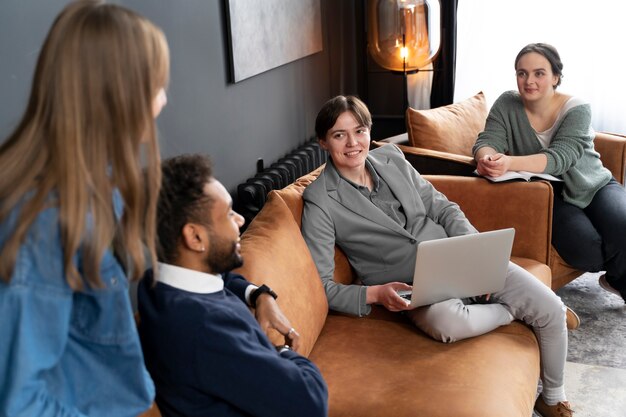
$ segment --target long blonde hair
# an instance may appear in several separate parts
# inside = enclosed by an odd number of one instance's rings
[[[0,249],[0,277],[8,282],[12,274],[18,252],[31,224],[40,212],[51,205],[58,208],[66,280],[72,289],[82,290],[86,281],[92,287],[103,286],[98,268],[106,249],[113,247],[133,279],[140,277],[147,264],[145,247],[152,262],[156,260],[155,244],[156,206],[160,185],[160,159],[152,103],[159,90],[167,85],[169,74],[169,50],[163,32],[145,18],[123,7],[95,1],[76,1],[65,7],[53,23],[40,53],[34,75],[30,97],[24,116],[16,129],[0,147],[0,221],[5,221],[9,213],[19,205],[19,216],[11,235]],[[121,223],[115,219],[112,198],[114,189],[118,189],[125,204]],[[84,268],[82,277],[72,261],[80,246]]]

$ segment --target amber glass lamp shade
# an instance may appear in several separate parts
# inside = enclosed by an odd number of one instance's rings
[[[378,65],[389,70],[401,72],[413,72],[429,64],[435,57],[439,50],[440,44],[440,5],[438,0],[368,0],[368,49],[371,56]]]

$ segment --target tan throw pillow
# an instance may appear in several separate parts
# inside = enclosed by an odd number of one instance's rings
[[[300,333],[300,353],[307,357],[311,351],[325,322],[328,309],[327,299],[316,267],[305,242],[290,210],[276,193],[272,192],[263,208],[254,219],[241,238],[241,251],[244,261],[243,266],[235,271],[241,274],[256,285],[266,284],[278,294],[277,303],[294,328]],[[272,329],[270,339],[276,345],[284,343],[284,337]]]
[[[486,102],[483,92],[480,92],[474,96],[463,101],[434,109],[424,110],[407,109],[407,128],[410,146],[469,156],[473,156],[471,150],[479,133],[484,130],[486,120],[488,113]]]
[[[291,211],[293,217],[300,229],[301,227],[301,220],[304,203],[302,195],[306,187],[320,175],[325,166],[325,164],[314,171],[298,179],[293,183],[286,187],[280,190],[275,190],[270,192],[270,198],[275,198],[279,197]],[[335,246],[335,257],[334,255],[335,266],[333,280],[338,283],[348,285],[352,284],[356,278],[353,270],[344,252],[337,246]]]

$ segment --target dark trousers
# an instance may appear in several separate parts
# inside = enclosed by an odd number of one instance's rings
[[[609,183],[598,191],[591,202],[586,208],[582,209],[563,201],[561,192],[563,187],[562,183],[553,183],[554,193],[552,243],[561,257],[570,265],[580,270],[589,272],[606,271],[606,278],[610,284],[621,292],[622,296],[626,299],[626,189],[613,178]]]

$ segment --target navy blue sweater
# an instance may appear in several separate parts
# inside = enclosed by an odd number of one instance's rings
[[[159,282],[154,286],[150,270],[139,285],[138,296],[140,320],[139,330],[147,367],[156,385],[156,402],[163,416],[286,416],[317,417],[327,415],[327,388],[318,368],[307,359],[292,351],[277,352],[242,299],[248,282],[239,275],[224,274],[225,290],[207,294],[201,294],[184,291]]]

